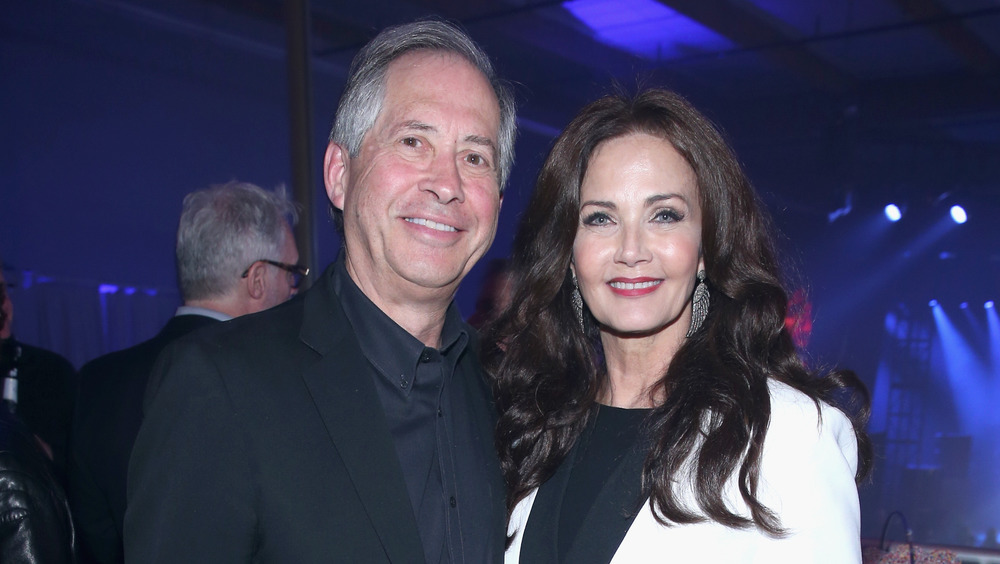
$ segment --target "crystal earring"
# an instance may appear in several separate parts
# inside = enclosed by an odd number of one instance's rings
[[[573,289],[571,293],[571,303],[578,323],[581,328],[583,327],[583,301],[579,290],[577,278],[575,272],[571,269],[571,274]]]
[[[704,322],[707,316],[709,305],[710,294],[706,284],[705,285],[706,274],[704,270],[700,270],[697,274],[697,284],[693,295],[691,321],[690,327],[686,335],[689,338],[697,332]]]

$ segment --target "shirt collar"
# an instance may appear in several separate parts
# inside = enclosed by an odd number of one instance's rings
[[[183,315],[199,315],[212,318],[221,321],[227,321],[233,318],[232,317],[224,313],[202,307],[182,305],[178,307],[175,313],[175,317]]]
[[[354,329],[363,354],[386,377],[395,379],[402,375],[412,375],[426,346],[400,326],[373,303],[360,289],[347,272],[343,252],[338,259],[333,274],[333,284],[346,316]],[[448,306],[442,331],[440,351],[452,368],[469,342],[468,330],[454,303]]]

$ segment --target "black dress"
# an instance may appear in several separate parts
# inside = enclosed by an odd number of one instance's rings
[[[625,409],[601,405],[596,407],[578,441],[552,478],[540,487],[525,527],[519,562],[526,564],[572,562],[576,564],[609,563],[645,500],[640,498],[642,465],[649,447],[642,433],[642,424],[651,409]]]

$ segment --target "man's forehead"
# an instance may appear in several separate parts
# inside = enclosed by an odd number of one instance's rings
[[[387,104],[402,106],[393,109],[399,110],[411,105],[418,105],[422,102],[447,102],[471,106],[478,103],[488,107],[487,111],[496,122],[495,127],[499,128],[500,112],[499,101],[491,83],[483,72],[471,62],[460,55],[446,51],[420,50],[402,55],[388,65],[384,81],[383,106],[380,113],[384,115]],[[466,81],[457,89],[449,81]],[[425,82],[418,88],[416,83]]]

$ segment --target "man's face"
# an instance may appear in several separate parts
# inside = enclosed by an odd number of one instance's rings
[[[498,103],[490,84],[478,70],[462,58],[448,53],[421,51],[402,56],[388,67],[383,108],[371,130],[366,134],[358,156],[352,159],[334,143],[328,148],[325,169],[328,194],[333,204],[343,210],[348,272],[363,291],[380,307],[426,300],[450,300],[462,278],[485,253],[494,238],[501,200],[497,176]]]

